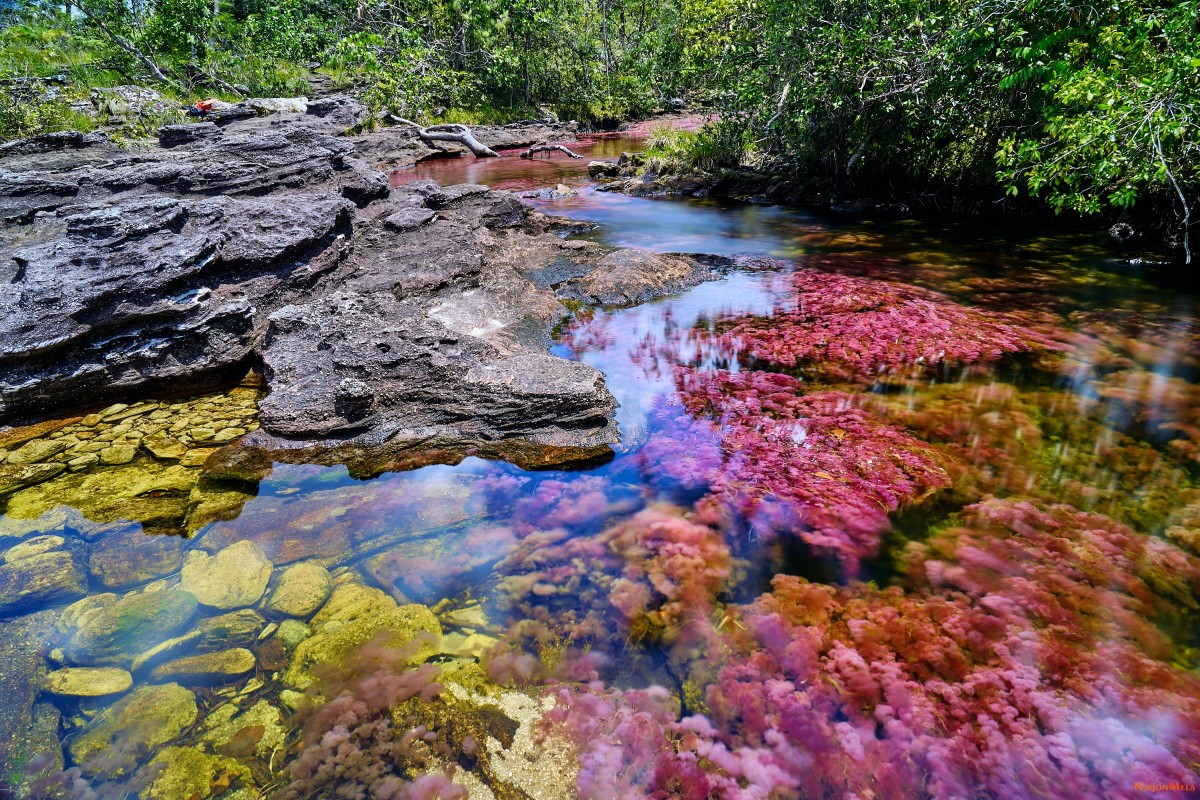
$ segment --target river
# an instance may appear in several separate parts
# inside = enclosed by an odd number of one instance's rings
[[[583,764],[576,783],[581,797],[1187,797],[1200,781],[1200,311],[1195,295],[1161,288],[1114,258],[1096,237],[901,220],[858,222],[787,207],[696,198],[641,198],[597,191],[585,165],[640,146],[636,139],[572,142],[585,158],[439,159],[394,174],[393,181],[480,182],[520,191],[564,183],[578,196],[531,200],[541,211],[597,224],[584,236],[609,246],[729,256],[714,279],[676,296],[628,309],[579,309],[559,329],[555,353],[596,366],[617,399],[621,441],[610,461],[584,470],[531,472],[474,458],[360,480],[341,467],[281,465],[254,487],[199,480],[181,462],[148,460],[59,478],[10,496],[0,526],[7,547],[56,536],[90,557],[86,598],[63,613],[36,611],[0,624],[5,651],[29,650],[29,668],[61,676],[60,663],[131,670],[134,694],[150,686],[184,686],[183,720],[138,736],[139,707],[125,685],[90,696],[44,692],[28,731],[67,741],[67,766],[112,751],[122,765],[93,767],[79,780],[115,785],[169,744],[168,774],[189,758],[201,773],[178,798],[320,795],[338,764],[346,786],[373,785],[379,797],[409,797],[362,766],[364,759],[409,779],[453,764],[473,795],[555,797],[564,779],[524,773],[502,751],[526,747],[538,771],[572,770],[542,756],[572,746]],[[472,710],[459,720],[356,709],[290,712],[312,684],[331,697],[417,702],[430,682],[436,664],[522,725],[505,739]],[[346,609],[319,608],[330,588],[371,617],[419,607],[443,635],[420,645],[417,668],[356,646],[376,630]],[[255,387],[159,404],[145,414],[167,424],[238,431],[252,427]],[[128,598],[175,591],[179,579],[209,594],[175,614],[141,610]],[[80,633],[120,602],[133,610],[109,624],[131,631],[102,647]],[[328,651],[354,654],[340,674],[317,679],[318,639]],[[249,541],[264,559],[223,563],[205,582],[224,549]],[[521,718],[520,693],[550,709],[539,728]],[[123,423],[120,409],[92,427],[99,439]],[[402,748],[379,743],[420,723]],[[296,589],[279,594],[288,568]]]

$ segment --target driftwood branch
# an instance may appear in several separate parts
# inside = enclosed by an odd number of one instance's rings
[[[583,157],[575,153],[563,145],[536,145],[531,147],[520,155],[521,158],[528,159],[532,159],[536,153],[541,152],[560,151],[574,159],[579,159]]]
[[[460,124],[440,124],[426,128],[412,121],[398,117],[394,117],[398,122],[414,127],[420,138],[426,143],[436,147],[433,142],[447,141],[459,143],[468,148],[475,157],[498,157],[497,153],[476,139],[468,127]]]
[[[764,126],[764,130],[769,130],[783,113],[784,107],[789,94],[791,86],[791,82],[787,81],[778,100],[776,110],[772,117],[768,120]]]

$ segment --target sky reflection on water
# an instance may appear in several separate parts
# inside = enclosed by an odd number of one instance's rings
[[[617,401],[621,443],[613,460],[592,470],[531,472],[475,458],[357,481],[344,467],[280,465],[253,489],[224,487],[226,508],[183,546],[209,552],[250,539],[278,566],[304,561],[344,569],[402,601],[452,608],[482,599],[487,621],[468,631],[543,654],[578,647],[611,659],[605,683],[563,698],[562,728],[582,750],[627,766],[610,787],[615,797],[675,772],[718,782],[741,770],[739,791],[773,786],[782,795],[877,791],[880,795],[1039,796],[1056,787],[1079,796],[1134,797],[1133,779],[1194,779],[1200,750],[1200,626],[1200,386],[1200,331],[1194,298],[1111,270],[1103,252],[1085,237],[990,237],[959,227],[839,223],[777,206],[626,197],[585,188],[577,198],[535,202],[544,211],[599,223],[589,237],[609,245],[738,257],[717,279],[670,298],[628,309],[583,311],[563,329],[554,352],[601,369]],[[583,180],[579,162],[433,161],[404,176],[528,185]],[[974,347],[972,319],[997,340],[961,364],[921,358],[897,364],[898,354]],[[660,738],[661,752],[632,754],[624,707]],[[836,274],[840,294],[812,295],[813,272]],[[674,703],[714,721],[681,728]],[[665,712],[642,692],[654,684],[671,689]],[[595,147],[610,159],[629,143],[610,140]],[[447,642],[465,642],[465,631],[447,626]]]

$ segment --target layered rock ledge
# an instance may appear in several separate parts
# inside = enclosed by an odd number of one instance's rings
[[[155,394],[190,393],[231,382],[251,368],[261,370],[271,392],[261,405],[261,427],[241,444],[287,461],[302,453],[326,461],[387,460],[406,448],[456,448],[537,465],[603,456],[617,437],[611,418],[616,403],[595,368],[549,355],[550,329],[567,313],[559,298],[614,304],[636,302],[707,279],[712,266],[686,257],[623,252],[561,238],[572,224],[544,216],[508,193],[473,185],[441,187],[427,180],[392,190],[385,175],[359,156],[361,146],[377,164],[400,158],[387,139],[356,140],[339,135],[356,111],[348,104],[227,124],[202,123],[164,128],[157,147],[120,149],[99,135],[53,134],[0,147],[0,395],[0,424],[21,424],[66,411]]]

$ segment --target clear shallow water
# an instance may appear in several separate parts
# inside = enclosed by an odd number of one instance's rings
[[[107,484],[73,473],[11,496],[1,525],[91,541],[90,594],[176,577],[187,551],[211,553],[252,541],[277,570],[303,562],[434,610],[444,635],[427,655],[443,665],[483,664],[500,684],[536,687],[567,676],[547,725],[579,749],[582,796],[807,797],[811,796],[1136,797],[1165,784],[1155,796],[1191,796],[1200,757],[1197,609],[1200,589],[1200,330],[1194,298],[1118,273],[1096,245],[1083,237],[996,236],[908,223],[840,224],[780,207],[627,197],[590,191],[574,163],[458,160],[418,168],[444,183],[504,181],[515,188],[567,180],[585,186],[579,198],[538,202],[544,210],[600,223],[590,237],[612,245],[739,256],[738,267],[681,295],[631,309],[583,311],[561,334],[556,352],[602,369],[617,400],[622,441],[612,462],[592,470],[532,472],[473,459],[360,481],[338,467],[280,465],[256,486],[214,484],[141,456],[128,466],[99,469]],[[255,632],[240,645],[255,655],[253,671],[228,678],[180,676],[210,717],[233,685],[239,707],[286,708],[291,649]],[[214,757],[231,753],[251,772],[239,786],[289,780],[307,790],[320,784],[312,772],[282,772],[283,752],[336,761],[308,716],[299,748],[264,751],[202,742],[201,727],[177,731],[178,741]],[[192,535],[128,580],[94,570],[103,539],[92,522]],[[62,735],[81,737],[109,701],[56,698]],[[204,400],[167,410],[166,421],[217,414],[221,402]],[[145,553],[148,536],[113,545],[117,557]],[[453,726],[433,727],[452,752],[467,747]],[[424,762],[408,753],[407,778]],[[164,681],[140,672],[135,686]]]

